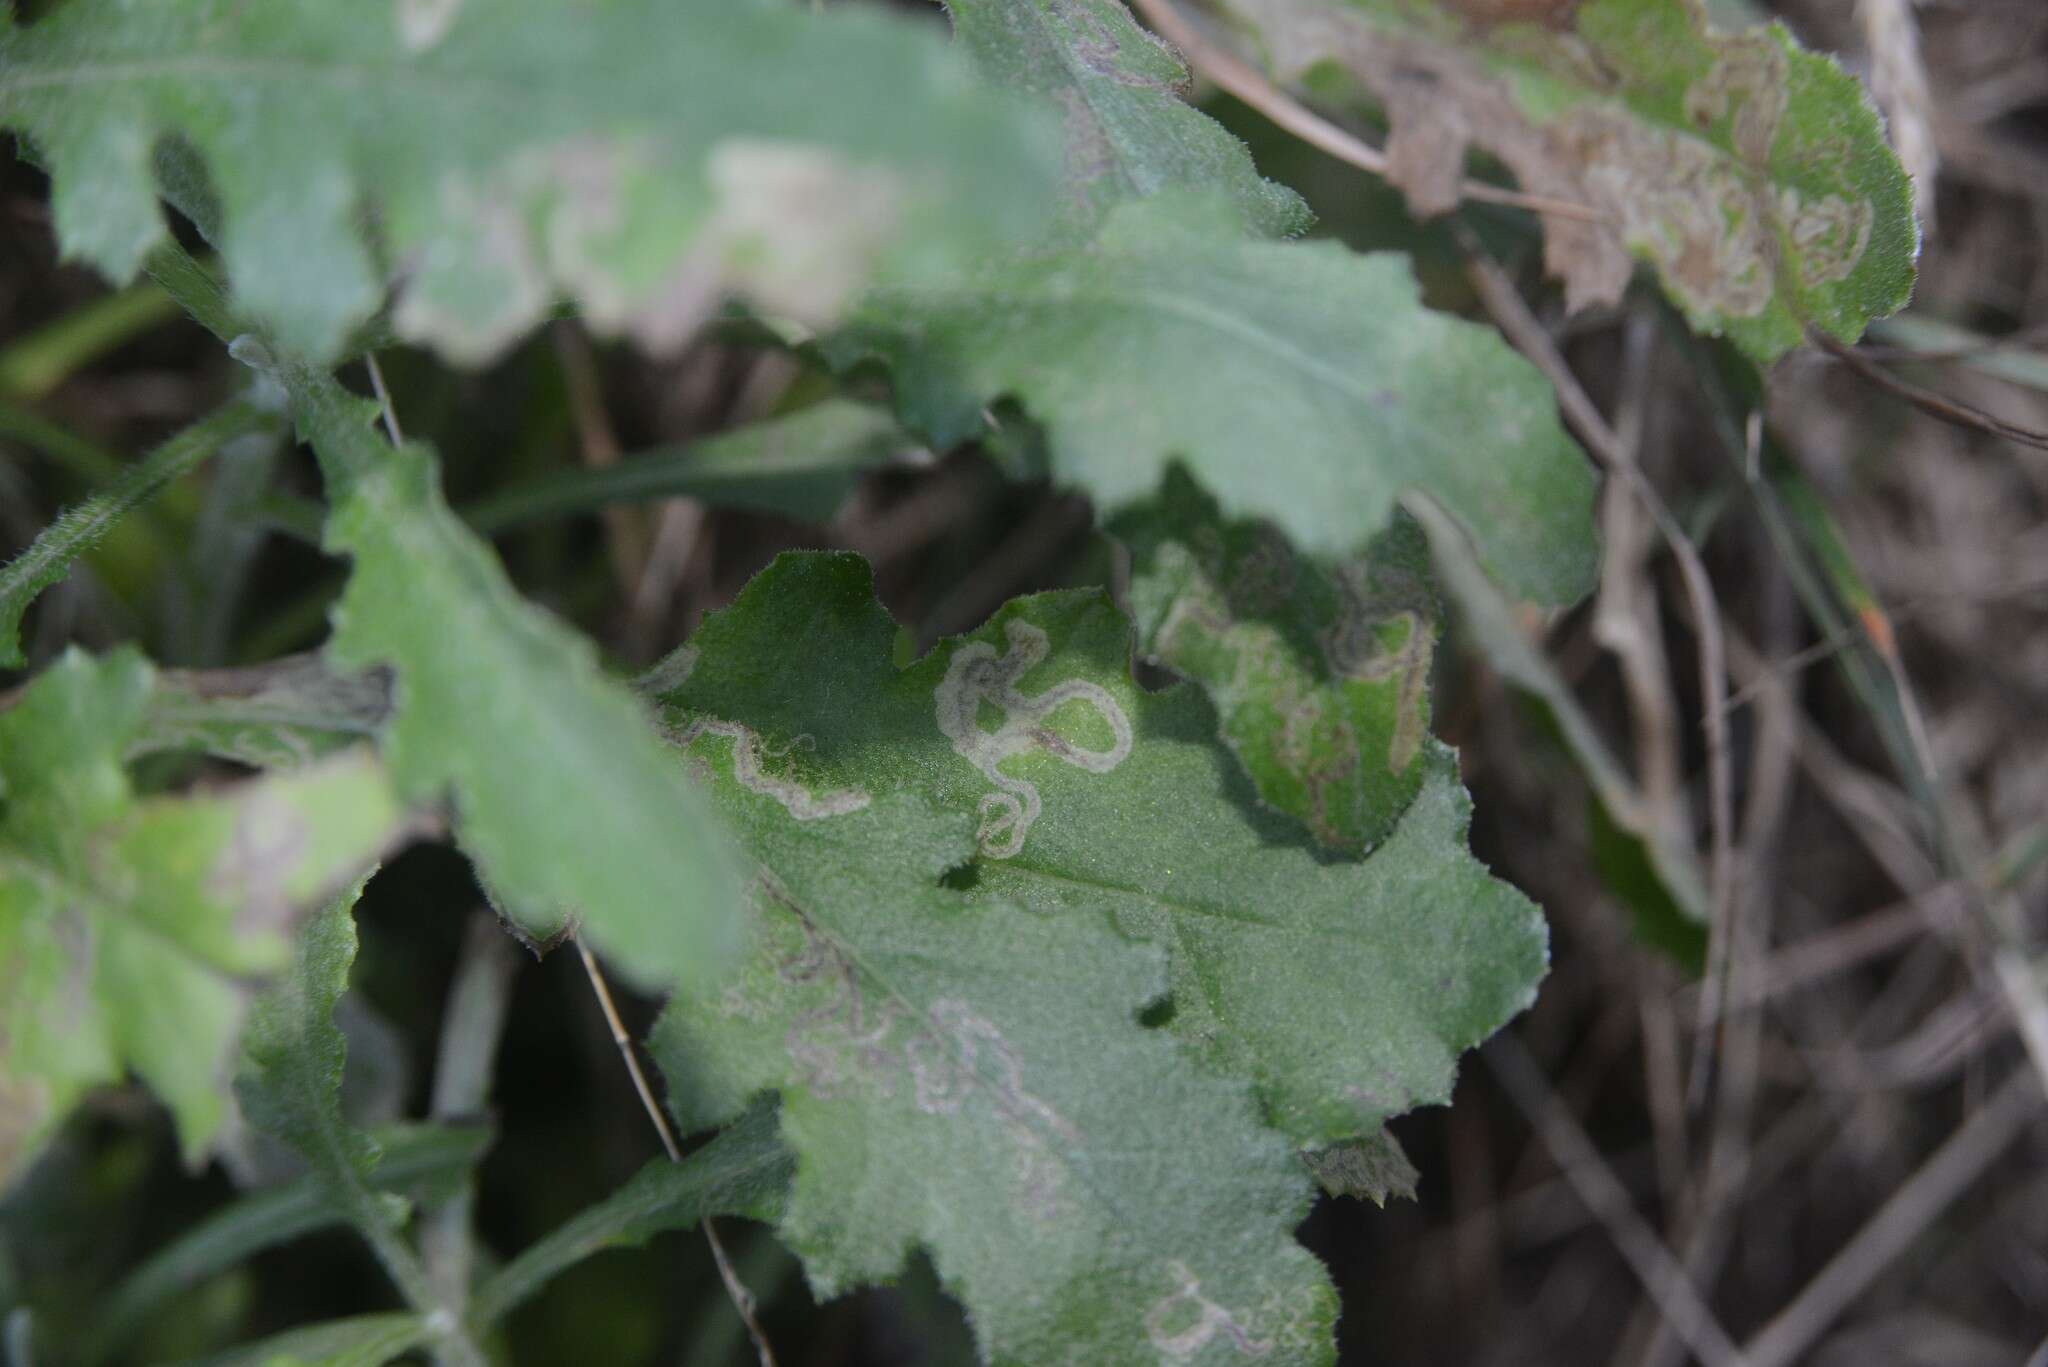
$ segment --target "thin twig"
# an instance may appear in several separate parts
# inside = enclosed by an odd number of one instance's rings
[[[1681,725],[1663,642],[1663,632],[1653,580],[1647,573],[1652,547],[1651,531],[1640,500],[1622,481],[1613,481],[1601,494],[1600,517],[1605,551],[1591,625],[1594,638],[1615,658],[1621,670],[1635,742],[1636,765],[1643,795],[1659,828],[1672,833],[1687,832],[1681,768]],[[1654,375],[1654,323],[1639,311],[1625,330],[1622,399],[1615,428],[1633,463],[1640,466],[1649,406],[1648,391]]]
[[[1776,902],[1768,867],[1795,778],[1793,748],[1796,712],[1790,690],[1781,684],[1764,689],[1758,699],[1757,730],[1751,750],[1748,795],[1742,819],[1737,883],[1733,895],[1721,998],[1726,1019],[1712,1125],[1704,1165],[1681,1210],[1682,1238],[1674,1232],[1689,1279],[1706,1292],[1712,1289],[1726,1266],[1754,1156],[1751,1132],[1762,1056],[1762,1012],[1727,1008],[1726,999],[1746,994],[1767,946]],[[1644,1367],[1663,1367],[1681,1359],[1678,1341],[1667,1321],[1655,1329],[1642,1360]],[[1784,580],[1768,579],[1763,595],[1767,615],[1781,634],[1792,629]],[[1702,992],[1703,1001],[1715,1001],[1715,992]],[[1703,1044],[1694,1058],[1706,1055]]]
[[[2040,1103],[2040,1080],[2031,1070],[2020,1070],[2007,1080],[1990,1102],[1953,1134],[1879,1210],[1793,1300],[1752,1337],[1744,1350],[1752,1367],[1784,1367],[1796,1361],[1893,1261],[1902,1254],[2024,1130]]]
[[[1634,1207],[1629,1194],[1566,1107],[1554,1095],[1535,1063],[1512,1034],[1497,1035],[1481,1052],[1490,1069],[1536,1131],[1588,1209],[1601,1221],[1621,1254],[1687,1347],[1708,1367],[1739,1367],[1745,1360],[1668,1247]]]
[[[1308,144],[1348,164],[1386,179],[1389,173],[1385,153],[1306,109],[1255,69],[1202,37],[1169,0],[1131,0],[1132,5],[1155,31],[1177,48],[1193,70]],[[1462,198],[1523,208],[1538,213],[1598,223],[1610,222],[1607,215],[1587,205],[1520,192],[1467,178],[1461,186]]]
[[[580,933],[572,937],[611,1034],[641,1102],[670,1161],[680,1163],[683,1158],[678,1139],[664,1109],[654,1095],[598,963]],[[708,1215],[703,1222],[704,1233],[723,1284],[753,1342],[762,1367],[777,1367],[769,1340],[756,1315],[754,1298],[738,1277]]]
[[[1941,421],[1963,428],[1985,432],[2037,449],[2048,449],[2048,433],[2014,424],[1975,407],[1899,377],[1870,360],[1856,348],[1848,345],[1816,328],[1810,328],[1807,335],[1810,341],[1847,365],[1859,375]]]
[[[1569,367],[1555,343],[1503,271],[1471,233],[1457,225],[1456,234],[1467,256],[1468,274],[1483,303],[1509,340],[1551,380],[1566,421],[1612,474],[1626,481],[1644,504],[1673,553],[1694,609],[1707,749],[1710,836],[1709,887],[1710,906],[1708,970],[1717,1001],[1724,984],[1733,899],[1732,783],[1725,702],[1727,686],[1722,620],[1711,581],[1696,548]],[[1697,1041],[1687,1094],[1694,1108],[1703,1102],[1713,1035],[1704,1025]]]
[[[364,352],[364,361],[376,398],[380,406],[382,419],[388,436],[394,446],[403,446],[404,439],[391,397],[374,352]]]
[[[1783,947],[1756,966],[1747,986],[1731,993],[1722,1010],[1745,1009],[1840,974],[1887,953],[1897,951],[1954,920],[1960,907],[1961,883],[1951,881]],[[1691,987],[1680,992],[1680,1005],[1698,1007],[1699,988]],[[1797,741],[1791,746],[1797,759]]]

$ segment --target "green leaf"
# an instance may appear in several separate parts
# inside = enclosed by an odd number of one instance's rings
[[[1172,951],[1173,1028],[1222,1069],[1257,1079],[1273,1123],[1304,1146],[1357,1136],[1417,1104],[1447,1102],[1456,1057],[1528,1004],[1544,966],[1547,940],[1539,912],[1463,851],[1469,807],[1448,749],[1428,743],[1421,790],[1389,838],[1364,860],[1330,860],[1291,819],[1258,810],[1236,764],[1217,742],[1217,714],[1193,687],[1147,694],[1132,681],[1130,624],[1099,592],[1054,593],[1013,601],[987,625],[900,671],[890,662],[895,626],[872,597],[868,569],[856,556],[786,555],[755,580],[728,611],[710,617],[668,673],[690,672],[663,693],[672,734],[723,753],[738,745],[741,778],[819,831],[895,791],[978,821],[969,895],[1056,915],[1076,911]]]
[[[1224,740],[1248,773],[1262,801],[1304,823],[1324,845],[1358,852],[1382,841],[1422,787],[1427,766],[1421,762],[1430,725],[1429,670],[1439,629],[1425,543],[1414,521],[1402,515],[1361,553],[1333,565],[1300,556],[1270,523],[1225,520],[1217,506],[1184,471],[1174,468],[1156,500],[1129,509],[1108,526],[1132,553],[1128,601],[1142,653],[1201,685],[1218,708]]]
[[[160,1249],[128,1275],[98,1308],[80,1355],[86,1363],[100,1363],[124,1346],[155,1312],[258,1252],[348,1220],[347,1212],[336,1204],[325,1182],[308,1175],[283,1185],[243,1195]],[[467,1176],[487,1148],[492,1134],[483,1126],[421,1126],[396,1126],[373,1137],[380,1156],[372,1174],[378,1189],[410,1196]]]
[[[83,503],[64,511],[21,555],[0,568],[0,667],[20,667],[24,662],[19,636],[21,619],[29,605],[44,590],[61,581],[75,559],[93,546],[120,520],[236,438],[276,424],[277,418],[246,402],[234,402],[165,442],[144,459],[126,467],[112,484]]]
[[[425,1317],[411,1313],[382,1313],[357,1316],[286,1331],[238,1349],[190,1363],[184,1367],[380,1367],[430,1342],[434,1335]]]
[[[1422,308],[1406,259],[1393,255],[1358,256],[1337,244],[1242,241],[1225,222],[1201,226],[1203,203],[1162,195],[1115,211],[1089,249],[1001,263],[943,288],[879,291],[861,306],[848,329],[824,340],[823,353],[839,367],[878,357],[893,369],[900,413],[941,447],[981,434],[992,402],[1009,395],[1046,429],[1051,469],[1111,510],[1154,493],[1169,461],[1179,457],[1233,514],[1269,517],[1309,553],[1349,555],[1387,524],[1401,495],[1420,488],[1439,500],[1480,538],[1488,569],[1520,596],[1570,602],[1589,587],[1595,562],[1589,466],[1559,425],[1548,383],[1490,329]]]
[[[1304,1170],[1287,1145],[1242,1112],[1231,1079],[1254,1079],[1269,1122],[1298,1145],[1350,1138],[1420,1101],[1446,1100],[1456,1056],[1526,1004],[1544,964],[1541,916],[1462,853],[1466,803],[1446,751],[1429,747],[1422,790],[1392,836],[1367,860],[1320,858],[1288,820],[1256,812],[1199,691],[1142,692],[1131,680],[1129,625],[1100,593],[1055,593],[1013,602],[986,627],[901,670],[891,662],[895,630],[855,556],[787,555],[658,671],[671,737],[715,776],[715,791],[764,871],[751,905],[754,952],[725,994],[673,1005],[654,1043],[688,1124],[716,1122],[762,1089],[779,1089],[799,1171],[784,1229],[824,1288],[890,1275],[911,1243],[925,1243],[1000,1361],[1147,1361],[1184,1328],[1220,1345],[1234,1323],[1250,1342],[1321,1344],[1320,1305],[1280,1237],[1298,1212]],[[1135,1021],[1167,991],[1177,1050]],[[1256,1310],[1276,1296],[1291,1309],[1275,1320]]]
[[[284,967],[295,914],[365,867],[399,830],[404,814],[381,767],[360,749],[299,771],[185,796],[137,800],[121,762],[146,712],[152,670],[138,655],[124,651],[97,662],[73,651],[34,681],[18,704],[0,714],[0,1089],[0,1179],[27,1157],[83,1091],[134,1071],[171,1106],[189,1160],[202,1154],[223,1118],[224,1083],[252,978]]]
[[[848,555],[784,557],[700,635],[695,670],[670,698],[717,697],[718,710],[672,710],[672,736],[701,767],[762,869],[749,903],[752,953],[723,995],[675,1001],[651,1041],[686,1126],[721,1121],[764,1090],[781,1093],[783,1134],[799,1163],[782,1230],[822,1294],[893,1276],[914,1244],[927,1246],[945,1283],[963,1299],[991,1361],[1145,1363],[1235,1345],[1283,1361],[1326,1361],[1333,1297],[1314,1263],[1289,1237],[1307,1202],[1306,1174],[1283,1139],[1260,1128],[1242,1083],[1204,1073],[1168,1036],[1138,1026],[1137,1013],[1167,990],[1163,955],[1119,936],[1104,917],[971,900],[939,879],[974,856],[977,790],[938,800],[933,764],[959,765],[937,728],[929,671],[899,675],[888,661],[893,627],[873,600],[865,565]],[[802,677],[788,673],[789,650],[759,651],[760,636],[795,632],[811,660]],[[759,703],[732,710],[735,692]]]
[[[490,551],[446,508],[432,451],[418,444],[392,449],[369,429],[377,410],[322,373],[288,369],[296,417],[327,473],[331,510],[325,545],[355,561],[327,654],[343,668],[390,664],[397,672],[396,711],[380,744],[402,789],[418,798],[453,791],[460,839],[507,910],[535,935],[553,934],[575,914],[627,974],[640,984],[709,984],[734,945],[738,868],[707,805],[683,772],[667,759],[638,702],[599,672],[590,643],[520,599]]]
[[[1391,1195],[1414,1200],[1420,1175],[1392,1134],[1383,1129],[1366,1136],[1310,1152],[1304,1156],[1319,1186],[1330,1195],[1368,1199],[1383,1207]]]
[[[1698,0],[1603,0],[1511,7],[1456,0],[1224,0],[1225,9],[1249,26],[1271,72],[1342,108],[1376,105],[1387,119],[1390,174],[1418,213],[1440,213],[1458,202],[1468,148],[1497,157],[1526,192],[1579,206],[1592,215],[1543,212],[1546,262],[1574,306],[1619,300],[1636,257],[1649,261],[1696,329],[1729,336],[1763,362],[1799,345],[1808,323],[1849,342],[1909,299],[1919,241],[1909,183],[1862,85],[1825,56],[1804,51],[1783,25],[1725,34],[1711,27]]]
[[[1274,237],[1306,230],[1312,216],[1297,194],[1259,176],[1244,145],[1213,120],[1184,103],[1181,96],[1191,82],[1188,70],[1168,46],[1134,23],[1120,0],[948,0],[958,40],[987,79],[1041,98],[1059,109],[1065,130],[1067,198],[1061,213],[1063,237],[1085,240],[1114,205],[1172,188],[1221,190],[1251,232]]]
[[[1334,1297],[1315,1263],[1289,1236],[1308,1206],[1305,1175],[1287,1144],[1259,1127],[1242,1085],[1201,1074],[1167,1036],[1139,1028],[1134,1016],[1166,986],[1158,952],[1125,942],[1097,918],[1048,916],[998,903],[967,907],[937,879],[973,850],[970,814],[938,810],[911,793],[881,793],[857,809],[801,821],[841,794],[797,794],[727,756],[751,743],[710,732],[692,753],[723,770],[719,786],[764,868],[749,905],[755,952],[719,999],[678,999],[651,1041],[688,1124],[717,1120],[766,1089],[781,1093],[783,1135],[799,1162],[781,1229],[821,1296],[895,1275],[913,1244],[926,1245],[945,1284],[964,1300],[986,1359],[999,1363],[1147,1363],[1230,1344],[1286,1362],[1327,1361]]]
[[[253,1127],[283,1142],[307,1161],[313,1176],[335,1196],[366,1190],[380,1153],[371,1135],[350,1125],[343,1117],[340,1096],[348,1042],[333,1018],[335,1006],[346,989],[358,942],[351,910],[359,888],[343,896],[310,922],[301,937],[295,970],[269,989],[252,1008],[242,1040],[244,1063],[234,1085],[244,1116]],[[352,1202],[344,1207],[353,1218],[360,1208]]]
[[[605,505],[682,496],[699,498],[718,506],[755,509],[813,522],[829,519],[867,471],[918,445],[885,410],[836,397],[677,448],[657,449],[633,455],[612,466],[566,470],[503,490],[460,510],[466,522],[485,535],[536,520],[596,509]]]
[[[745,1115],[735,1125],[680,1163],[655,1159],[609,1197],[584,1210],[519,1255],[478,1289],[469,1312],[473,1324],[488,1325],[516,1308],[563,1271],[602,1250],[640,1246],[657,1233],[691,1227],[713,1215],[740,1215],[757,1219],[774,1219],[780,1212],[793,1169],[792,1157],[778,1136],[775,1105],[763,1103]]]
[[[660,347],[677,345],[729,288],[774,312],[820,321],[874,270],[911,274],[960,262],[1041,220],[1055,168],[1051,130],[964,77],[937,34],[905,17],[865,11],[816,14],[766,0],[625,0],[566,8],[549,0],[462,0],[358,6],[279,0],[226,21],[208,0],[166,0],[138,9],[119,0],[71,0],[33,25],[0,20],[0,120],[33,137],[51,166],[56,227],[66,252],[126,281],[164,235],[152,154],[160,143],[178,141],[202,158],[224,216],[220,248],[242,307],[297,353],[328,360],[381,301],[388,276],[404,274],[393,317],[399,332],[465,362],[485,360],[540,317],[557,294],[573,297],[596,324]]]

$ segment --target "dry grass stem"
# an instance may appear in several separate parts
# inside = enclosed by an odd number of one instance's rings
[[[600,966],[580,934],[573,937],[586,974],[637,1094],[670,1162],[682,1162],[682,1151],[667,1114],[655,1096],[641,1066],[630,1033],[626,1030]],[[703,1220],[704,1233],[725,1290],[749,1334],[762,1367],[777,1367],[772,1347],[758,1319],[754,1297],[739,1278],[709,1216]]]

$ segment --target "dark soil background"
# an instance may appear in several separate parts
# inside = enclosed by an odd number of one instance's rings
[[[1438,728],[1461,749],[1481,858],[1544,903],[1555,965],[1535,1008],[1465,1068],[1455,1104],[1395,1124],[1421,1175],[1419,1198],[1387,1207],[1324,1199],[1300,1231],[1343,1289],[1342,1360],[1359,1364],[1680,1364],[1687,1282],[1728,1339],[1783,1351],[1753,1361],[2003,1367],[2048,1359],[2048,1108],[2014,1023],[2030,996],[1998,979],[2000,950],[2048,936],[2048,452],[1931,413],[1903,384],[2038,431],[2048,414],[2048,6],[2037,0],[1924,0],[1904,30],[1849,0],[1787,0],[1782,17],[1860,74],[1881,73],[1893,128],[1935,178],[1917,304],[1862,349],[1877,377],[1811,350],[1772,371],[1764,427],[1730,429],[1723,354],[1674,334],[1646,285],[1621,309],[1569,319],[1536,272],[1532,224],[1511,211],[1469,211],[1701,551],[1728,637],[1739,890],[1719,1020],[1699,1031],[1702,940],[1643,895],[1547,715],[1507,689],[1454,627],[1436,676]],[[1006,484],[981,453],[966,449],[872,477],[829,524],[808,526],[674,502],[556,520],[502,536],[497,546],[522,590],[591,633],[623,669],[659,656],[783,548],[840,545],[870,556],[891,610],[925,640],[973,626],[1009,595],[1089,578],[1103,561],[1086,502],[1054,489]],[[235,665],[318,645],[340,568],[287,530],[292,499],[318,492],[309,459],[288,451],[231,474],[214,465],[118,534],[30,617],[33,656],[136,639],[170,664]],[[456,504],[528,474],[709,434],[775,411],[820,384],[788,357],[717,332],[660,365],[559,322],[485,374],[457,375],[403,351],[385,358],[397,410],[442,450]],[[660,1153],[573,953],[521,965],[492,1097],[501,1137],[481,1167],[480,1226],[493,1253],[507,1257]],[[126,1269],[236,1192],[228,1167],[182,1172],[164,1119],[139,1092],[96,1100],[0,1214],[0,1303],[33,1306],[38,1363],[52,1363]],[[1649,794],[1706,847],[1708,806],[1695,621],[1671,557],[1625,496],[1602,506],[1612,568],[1598,599],[1529,629]],[[146,303],[116,344],[43,388],[0,393],[0,559],[17,552],[65,503],[227,394],[237,369],[200,329]],[[390,863],[361,904],[356,1102],[365,1117],[424,1114],[444,999],[480,896],[458,855],[425,845]],[[749,1363],[754,1357],[698,1234],[592,1258],[515,1315],[502,1345],[517,1364]],[[795,1262],[762,1229],[727,1221],[726,1239],[787,1367],[969,1362],[965,1327],[922,1267],[898,1286],[815,1305]],[[340,1233],[290,1243],[194,1291],[148,1331],[132,1360],[169,1360],[310,1320],[394,1304],[369,1255]],[[1332,236],[1411,251],[1436,305],[1483,316],[1446,225],[1414,225],[1386,189],[1290,141],[1246,109],[1212,100],[1273,176],[1302,190]],[[101,280],[57,261],[42,177],[0,154],[0,351],[105,297]],[[1766,456],[1800,470],[1833,519],[1897,638],[1894,670],[1880,625],[1818,614],[1795,572],[1811,530],[1786,538],[1746,462]],[[189,555],[195,527],[230,526],[206,558]],[[1912,755],[1932,756],[1938,783],[1914,781]]]

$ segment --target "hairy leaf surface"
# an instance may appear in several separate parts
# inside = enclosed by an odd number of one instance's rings
[[[779,559],[673,661],[665,698],[673,735],[722,757],[765,814],[794,818],[790,831],[831,835],[871,806],[912,796],[976,823],[974,860],[953,879],[976,906],[999,907],[1020,932],[1038,917],[1114,928],[1169,951],[1173,1030],[1224,1072],[1255,1078],[1272,1122],[1303,1146],[1352,1137],[1419,1103],[1447,1101],[1457,1055],[1528,1004],[1546,959],[1541,915],[1463,851],[1469,805],[1448,750],[1425,746],[1420,790],[1392,833],[1368,858],[1345,862],[1315,850],[1293,820],[1258,810],[1236,764],[1217,742],[1217,714],[1192,687],[1148,695],[1130,679],[1130,626],[1100,593],[1048,594],[1012,602],[986,627],[899,671],[890,663],[895,626],[872,598],[867,568],[856,557],[812,555]],[[1038,962],[1019,948],[1013,964]]]
[[[1807,323],[1852,342],[1872,319],[1895,312],[1909,299],[1918,244],[1910,184],[1861,85],[1828,58],[1802,49],[1783,25],[1727,34],[1711,27],[1698,0],[1580,0],[1512,6],[1466,0],[1223,0],[1224,7],[1249,26],[1272,72],[1342,107],[1371,103],[1388,119],[1390,175],[1421,214],[1445,211],[1458,201],[1468,149],[1491,153],[1531,192],[1584,208],[1589,214],[1544,211],[1546,261],[1574,307],[1619,299],[1636,257],[1648,261],[1696,328],[1729,337],[1764,362],[1800,344]]]
[[[1152,494],[1170,460],[1181,458],[1233,514],[1271,518],[1308,552],[1347,555],[1386,525],[1402,492],[1423,488],[1450,509],[1480,542],[1488,569],[1519,596],[1562,603],[1588,587],[1595,562],[1589,466],[1559,425],[1548,383],[1491,330],[1422,307],[1406,260],[1394,255],[1359,256],[1334,243],[1254,242],[1189,198],[1160,196],[1118,209],[1089,248],[1000,264],[941,288],[877,292],[823,351],[842,367],[874,356],[890,365],[905,421],[945,446],[985,432],[987,406],[1008,395],[1045,427],[1052,471],[1111,509]]]
[[[316,1179],[326,1185],[366,1189],[379,1152],[369,1134],[350,1125],[343,1116],[340,1098],[348,1044],[333,1015],[347,985],[357,946],[352,891],[312,919],[301,938],[293,971],[257,999],[242,1040],[244,1063],[235,1085],[244,1116],[254,1127],[282,1141],[306,1159]]]
[[[1357,852],[1386,837],[1423,785],[1430,709],[1429,675],[1438,629],[1426,541],[1411,520],[1402,515],[1360,553],[1329,564],[1299,555],[1271,523],[1225,520],[1217,506],[1182,470],[1174,469],[1155,500],[1129,509],[1108,527],[1132,552],[1128,602],[1143,653],[1203,687],[1217,707],[1225,742],[1243,765],[1264,802],[1304,823],[1324,845]]]
[[[822,1296],[895,1275],[913,1246],[926,1245],[943,1280],[964,1301],[986,1358],[994,1363],[1224,1361],[1243,1351],[1295,1364],[1328,1361],[1335,1299],[1316,1261],[1290,1238],[1308,1203],[1306,1174],[1286,1141],[1261,1127],[1243,1084],[1198,1071],[1170,1037],[1138,1026],[1136,1014],[1167,987],[1160,953],[1122,939],[1100,918],[1048,915],[996,899],[972,904],[938,880],[974,852],[972,811],[947,811],[911,791],[807,790],[759,767],[771,742],[731,724],[707,721],[689,743],[763,868],[749,901],[752,954],[721,996],[677,1000],[651,1041],[687,1126],[724,1121],[760,1091],[781,1092],[783,1137],[797,1156],[796,1179],[780,1226]]]
[[[153,157],[174,139],[202,158],[224,216],[220,246],[242,308],[296,352],[326,360],[380,303],[390,273],[404,276],[393,318],[400,332],[464,363],[489,358],[567,294],[599,325],[665,348],[681,342],[729,287],[774,312],[820,322],[875,270],[926,270],[957,262],[1040,221],[1058,163],[1051,130],[962,76],[937,34],[904,18],[862,10],[819,15],[768,0],[627,0],[567,7],[545,0],[371,0],[363,4],[271,0],[249,12],[215,0],[72,0],[30,26],[0,19],[0,121],[29,133],[50,162],[58,233],[66,251],[125,281],[163,235]]]
[[[1066,235],[1085,239],[1114,205],[1173,187],[1218,190],[1226,195],[1249,230],[1274,237],[1305,230],[1312,215],[1294,192],[1259,176],[1244,145],[1217,123],[1182,101],[1191,76],[1176,54],[1132,20],[1121,0],[948,0],[957,36],[981,72],[991,79],[1055,103],[1065,131],[1068,198],[1062,217]]]
[[[782,1228],[823,1293],[895,1274],[912,1245],[927,1245],[943,1279],[966,1303],[988,1358],[1001,1363],[1223,1361],[1242,1351],[1293,1363],[1327,1360],[1333,1299],[1315,1263],[1289,1236],[1307,1201],[1306,1175],[1286,1141],[1261,1127],[1243,1084],[1199,1070],[1169,1036],[1140,1027],[1136,1015],[1168,989],[1163,954],[1120,937],[1103,916],[1027,908],[1007,899],[970,897],[940,879],[976,858],[978,776],[947,749],[935,712],[934,679],[889,664],[894,627],[873,599],[865,564],[852,556],[785,556],[668,668],[670,735],[701,768],[761,869],[750,900],[751,954],[724,994],[676,1002],[652,1041],[686,1125],[723,1121],[765,1089],[781,1092],[783,1132],[799,1163]],[[763,651],[764,637],[795,634],[788,648]],[[792,649],[810,661],[792,674]]]
[[[37,679],[19,704],[0,713],[0,1121],[0,1178],[27,1156],[83,1091],[135,1071],[171,1107],[188,1158],[202,1154],[223,1118],[223,1093],[252,978],[284,968],[294,915],[372,860],[400,826],[402,811],[381,767],[361,749],[291,773],[179,797],[136,798],[123,765],[123,755],[144,719],[152,671],[128,651],[96,662],[74,651]]]

